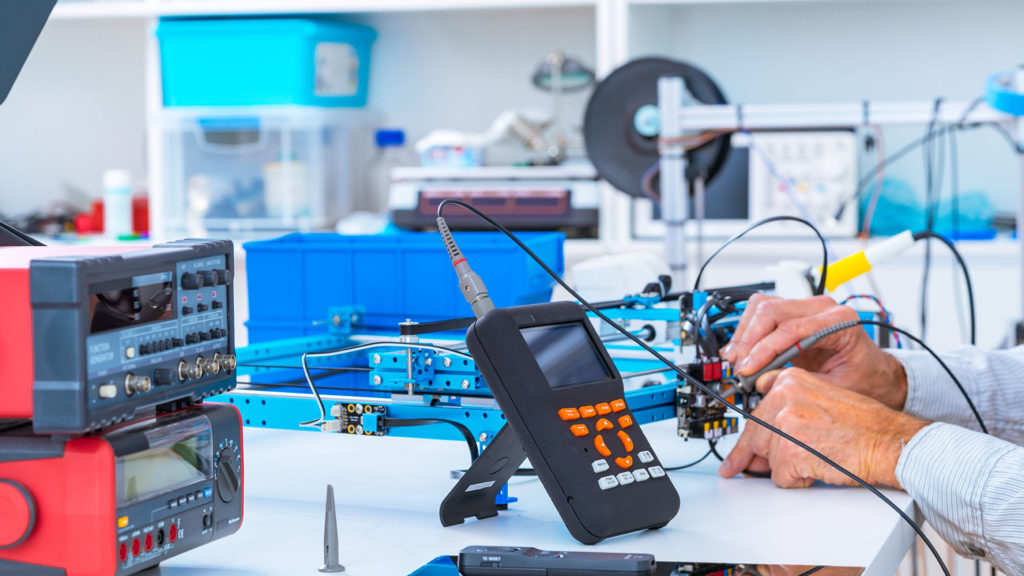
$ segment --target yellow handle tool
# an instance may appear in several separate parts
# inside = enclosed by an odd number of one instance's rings
[[[876,265],[902,253],[915,244],[913,234],[908,230],[845,257],[830,264],[827,269],[826,288],[829,292],[835,291],[838,287],[855,278],[869,271]],[[822,270],[819,266],[818,270],[819,276]]]

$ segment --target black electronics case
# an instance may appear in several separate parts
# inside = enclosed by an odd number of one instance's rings
[[[468,330],[466,341],[469,349],[508,422],[572,536],[584,544],[593,544],[610,537],[638,530],[660,528],[673,519],[681,505],[678,493],[665,473],[637,422],[623,428],[619,419],[633,414],[624,403],[624,388],[620,375],[582,309],[571,301],[491,310]],[[555,388],[549,382],[522,334],[521,329],[568,323],[582,324],[609,377],[603,380]],[[604,405],[617,401],[618,410],[613,413],[568,420],[562,418],[560,410]],[[595,442],[599,434],[612,454],[602,457]],[[584,424],[590,430],[586,435],[576,436],[569,429],[575,424]],[[603,418],[613,422],[614,428],[597,431],[594,425]],[[616,461],[632,458],[632,466],[624,467]],[[614,487],[608,487],[607,475],[618,479]],[[622,482],[622,473],[634,475],[634,480]],[[621,436],[623,431],[632,442],[632,450]],[[605,460],[609,467],[598,465],[598,460]]]

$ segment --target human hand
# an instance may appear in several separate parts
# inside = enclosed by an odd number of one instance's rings
[[[859,320],[857,313],[848,307],[837,304],[831,297],[821,296],[800,300],[787,300],[757,293],[749,300],[731,341],[722,351],[723,357],[735,366],[736,374],[750,376],[768,364],[777,356],[802,339],[820,330],[846,321]],[[901,363],[874,344],[863,329],[850,328],[824,338],[795,358],[791,364],[810,371],[820,373],[833,383],[875,399],[896,410],[901,410],[906,401],[907,389],[906,373]],[[760,383],[757,390],[764,392]]]
[[[870,484],[900,487],[895,470],[903,445],[928,423],[892,409],[875,400],[835,385],[798,367],[767,374],[761,380],[767,394],[752,414],[803,442]],[[807,487],[816,480],[838,485],[856,485],[855,481],[802,448],[750,420],[737,444],[718,470],[722,477],[731,477],[744,471],[771,472],[772,481],[782,488]]]

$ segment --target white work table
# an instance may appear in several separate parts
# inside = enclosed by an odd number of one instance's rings
[[[914,532],[891,509],[864,489],[822,486],[790,491],[776,488],[769,480],[746,478],[723,480],[715,474],[719,462],[711,457],[692,469],[670,473],[683,501],[679,514],[665,529],[621,536],[588,548],[572,539],[536,478],[514,478],[510,494],[521,499],[497,517],[447,528],[441,527],[437,507],[454,483],[448,472],[468,466],[468,450],[463,443],[404,438],[359,437],[245,428],[245,516],[239,533],[165,562],[145,576],[314,576],[322,560],[325,485],[332,483],[336,491],[341,561],[350,576],[405,576],[439,555],[455,555],[467,545],[519,545],[550,549],[576,549],[653,553],[659,561],[695,561],[743,563],[854,566],[867,566],[865,576],[891,576],[914,541]],[[674,422],[661,422],[644,427],[665,467],[688,462],[705,454],[705,441],[684,441],[674,435]],[[884,492],[906,513],[916,517],[914,502],[903,492],[888,490]],[[727,451],[733,442],[728,440],[721,449]]]

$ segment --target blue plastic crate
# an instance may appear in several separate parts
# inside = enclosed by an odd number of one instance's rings
[[[249,319],[246,323],[248,342],[253,343],[324,334],[328,330],[321,324],[316,324],[299,321],[285,322],[262,321]]]
[[[327,331],[328,310],[335,306],[359,306],[365,311],[360,326],[396,331],[398,323],[408,320],[426,322],[473,315],[460,293],[457,279],[438,233],[407,233],[373,236],[346,236],[330,233],[296,234],[270,240],[245,243],[249,301],[249,342],[319,334]],[[503,234],[486,232],[455,232],[456,241],[476,272],[482,277],[496,306],[502,307],[542,302],[550,299],[553,283],[549,276]],[[517,235],[559,275],[564,269],[563,250],[565,235],[557,232],[534,232]]]
[[[164,106],[183,106],[308,105],[342,107],[361,107],[366,105],[370,65],[370,48],[377,35],[371,28],[354,24],[304,18],[251,18],[247,19],[163,19],[155,30],[160,44]]]

